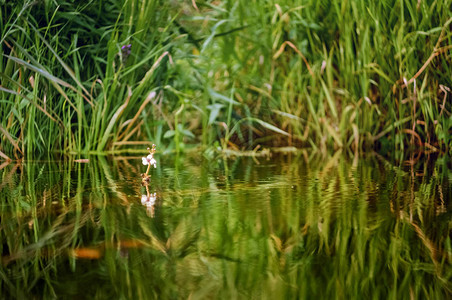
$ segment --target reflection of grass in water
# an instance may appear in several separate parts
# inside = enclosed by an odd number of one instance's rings
[[[176,169],[166,169],[150,183],[160,194],[154,219],[149,218],[140,203],[141,190],[138,167],[126,161],[107,162],[102,158],[85,165],[26,164],[22,166],[9,166],[2,170],[1,213],[2,266],[0,270],[2,295],[26,296],[30,294],[85,295],[101,298],[109,297],[142,298],[253,298],[289,297],[294,298],[362,298],[368,296],[376,298],[407,298],[409,294],[417,298],[444,298],[451,290],[450,214],[447,210],[449,189],[438,175],[417,179],[414,187],[409,173],[397,168],[380,170],[360,162],[351,165],[338,155],[321,164],[315,157],[307,164],[295,158],[289,163],[276,159],[256,167],[244,159],[222,162],[220,168],[211,164],[191,164],[184,159]],[[99,259],[76,259],[71,254],[92,250],[99,255]],[[441,209],[440,186],[445,204]]]

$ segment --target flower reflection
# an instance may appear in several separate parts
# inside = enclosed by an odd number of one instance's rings
[[[156,193],[152,193],[154,194],[144,195],[142,195],[141,200],[142,205],[146,206],[147,213],[153,218],[155,214],[155,207],[156,197]]]
[[[156,200],[156,193],[152,193],[154,194],[144,195],[142,195],[141,200],[141,202],[143,205],[150,206],[154,205]]]
[[[155,213],[155,205],[157,197],[157,195],[154,191],[154,193],[150,193],[149,188],[149,183],[147,182],[143,182],[144,187],[145,185],[146,190],[146,194],[141,195],[141,201],[142,205],[146,206],[146,208],[148,215],[152,218],[154,217]]]

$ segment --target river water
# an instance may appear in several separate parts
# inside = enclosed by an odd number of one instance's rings
[[[201,156],[156,156],[157,168],[150,169],[151,179],[148,185],[142,182],[140,174],[146,170],[139,157],[89,157],[89,161],[77,162],[67,157],[57,161],[24,161],[0,165],[0,243],[2,258],[0,273],[0,298],[145,299],[444,299],[452,296],[452,249],[451,244],[452,222],[452,166],[447,157],[413,157],[403,160],[389,160],[372,153],[364,157],[349,157],[340,153],[324,156],[305,153],[256,158],[243,157],[207,159]]]

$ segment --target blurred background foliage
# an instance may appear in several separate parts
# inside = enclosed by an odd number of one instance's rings
[[[417,147],[429,151],[449,151],[452,122],[451,91],[452,12],[451,1],[384,0],[326,1],[309,0],[291,1],[257,1],[233,0],[197,1],[116,0],[98,1],[24,0],[20,1],[3,1],[0,10],[0,154],[4,158],[59,151],[70,153],[95,153],[131,151],[153,142],[169,150],[181,151],[193,147],[239,150],[284,146],[307,147],[322,150],[343,148],[355,151],[371,148],[384,152]]]

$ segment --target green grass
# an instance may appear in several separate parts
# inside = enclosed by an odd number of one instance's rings
[[[450,102],[452,70],[451,65],[452,35],[450,30],[452,21],[451,2],[447,0],[428,2],[414,0],[356,1],[188,1],[184,2],[120,0],[63,2],[57,5],[52,1],[24,1],[22,6],[7,2],[0,8],[0,149],[2,157],[19,157],[59,151],[70,153],[104,153],[137,148],[154,142],[169,150],[181,151],[195,145],[245,150],[260,147],[288,146],[305,147],[322,150],[344,148],[358,151],[373,148],[385,152],[415,148],[447,152],[451,147],[452,109]],[[130,44],[132,53],[126,58],[120,47]]]

